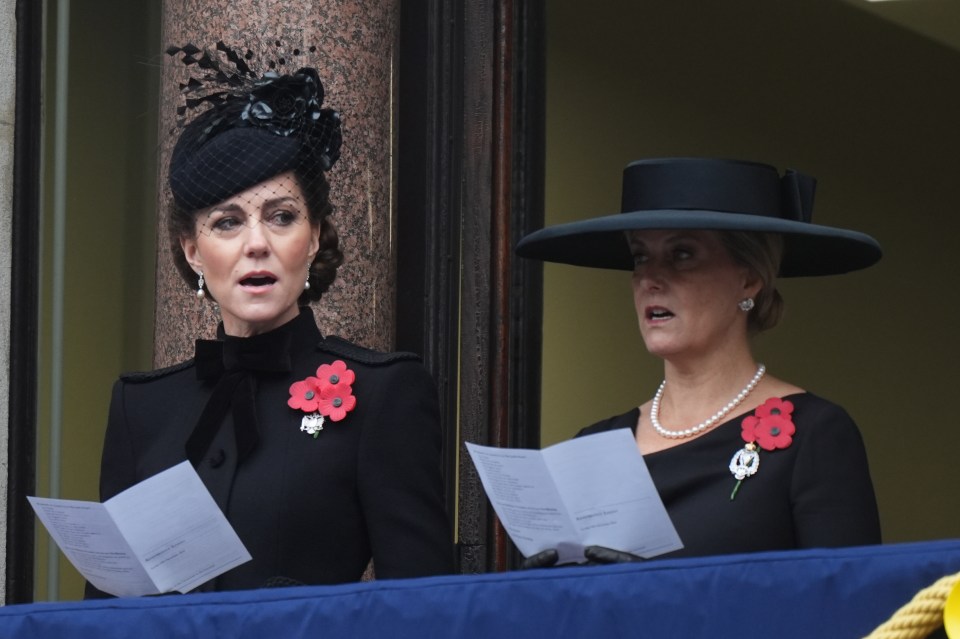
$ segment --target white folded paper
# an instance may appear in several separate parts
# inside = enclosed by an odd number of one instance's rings
[[[585,562],[583,551],[586,546],[598,545],[650,557],[682,548],[682,543],[667,513],[629,429],[620,429],[574,439],[539,450],[495,448],[466,443],[488,497],[510,537],[523,555],[529,556],[546,549],[557,549],[560,563]]]
[[[28,498],[37,515],[61,550],[82,575],[97,588],[112,595],[124,597],[175,592],[186,592],[252,558],[189,462],[184,461],[129,488],[103,503],[32,497]]]

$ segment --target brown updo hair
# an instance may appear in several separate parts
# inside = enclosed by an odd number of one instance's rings
[[[334,209],[329,199],[330,187],[324,173],[312,170],[307,177],[300,169],[294,169],[293,174],[303,193],[310,223],[319,228],[319,248],[309,269],[310,288],[303,291],[297,301],[302,307],[320,299],[334,281],[339,267],[343,261],[343,255],[339,248],[339,239],[335,225],[330,217]],[[181,244],[181,239],[195,237],[197,216],[204,210],[186,210],[174,201],[171,205],[167,226],[175,266],[190,289],[196,289],[198,275],[188,263]]]
[[[762,282],[762,287],[754,298],[754,308],[749,311],[747,320],[748,334],[753,335],[772,328],[779,322],[784,312],[785,302],[776,287],[776,278],[779,270],[784,248],[783,237],[777,234],[742,231],[718,231],[721,242],[735,262],[750,269]]]

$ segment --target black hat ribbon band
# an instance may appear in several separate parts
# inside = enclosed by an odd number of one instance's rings
[[[769,166],[732,163],[728,165],[712,163],[699,166],[695,163],[682,165],[668,162],[660,165],[642,164],[630,165],[624,170],[621,212],[668,210],[702,210],[754,215],[806,222],[811,221],[816,181],[813,177],[788,169],[782,177]]]
[[[816,179],[788,168],[781,180],[781,217],[807,223],[811,222],[816,183]]]

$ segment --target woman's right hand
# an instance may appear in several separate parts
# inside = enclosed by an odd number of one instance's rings
[[[524,558],[521,564],[521,569],[530,569],[556,566],[559,557],[557,549],[546,549],[528,557]]]

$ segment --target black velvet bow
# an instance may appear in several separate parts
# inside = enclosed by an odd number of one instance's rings
[[[195,468],[202,461],[229,411],[232,415],[239,463],[255,449],[259,441],[259,432],[256,415],[257,372],[284,373],[291,371],[290,353],[292,336],[289,330],[281,329],[248,338],[234,338],[221,335],[221,340],[196,340],[195,362],[198,378],[203,381],[215,381],[214,389],[185,447],[187,457]]]

